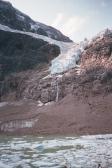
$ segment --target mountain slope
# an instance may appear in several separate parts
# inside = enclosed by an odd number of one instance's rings
[[[0,91],[0,133],[11,134],[84,134],[111,133],[112,127],[112,84],[112,30],[107,29],[99,34],[88,42],[87,40],[78,44],[71,42],[63,42],[62,38],[58,41],[44,32],[46,26],[39,23],[35,23],[29,18],[12,7],[11,3],[0,1],[1,14],[0,31],[0,68],[1,72]],[[37,26],[36,29],[34,25],[41,25],[42,30],[40,34],[38,34]],[[5,14],[9,11],[8,15],[12,14],[13,18],[9,17]],[[55,36],[57,32],[52,32],[50,28],[51,33]],[[14,20],[18,22],[14,25]],[[20,22],[24,25],[20,24],[19,20],[24,20]]]
[[[37,22],[33,21],[30,17],[24,14],[18,10],[13,7],[11,3],[4,1],[0,0],[0,24],[10,27],[10,28],[19,30],[23,31],[36,33],[42,35],[47,36],[56,40],[67,42],[71,42],[71,40],[67,37],[63,35],[60,31],[50,26],[48,26],[44,24]],[[38,15],[38,12],[37,13]]]
[[[111,67],[112,63],[111,55],[112,51],[111,49],[112,45],[112,32],[108,33],[109,34],[104,33],[100,37],[99,35],[90,41],[88,45],[81,55],[80,69],[73,68],[68,70],[67,71],[57,75],[49,76],[48,67],[42,67],[41,70],[34,70],[13,74],[4,80],[4,85],[7,90],[6,94],[2,98],[2,100],[14,100],[11,102],[4,102],[0,104],[0,115],[1,121],[0,125],[1,133],[14,134],[37,134],[35,135],[44,134],[70,134],[82,134],[111,133],[112,127],[112,102],[112,71]]]

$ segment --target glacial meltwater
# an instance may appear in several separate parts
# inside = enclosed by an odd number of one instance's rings
[[[100,164],[105,168],[112,168],[112,135],[98,135],[96,136],[92,136],[70,137],[38,137],[28,136],[18,137],[0,136],[0,168],[66,168],[64,167],[71,168],[97,168],[99,163]]]

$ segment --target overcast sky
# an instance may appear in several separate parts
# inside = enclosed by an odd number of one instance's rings
[[[108,27],[112,28],[112,0],[10,0],[8,1],[12,2],[13,6],[17,8],[23,12],[27,14],[33,19],[49,25],[53,26],[63,32],[65,35],[69,36],[72,40],[77,41],[83,40],[85,37],[90,38],[95,35],[100,31]]]

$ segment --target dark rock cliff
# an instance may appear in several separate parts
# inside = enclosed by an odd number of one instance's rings
[[[0,71],[1,69],[0,77],[1,81],[7,74],[9,74],[13,72],[17,72],[30,69],[37,67],[39,66],[37,65],[44,63],[48,63],[54,58],[59,55],[60,51],[59,47],[57,46],[44,41],[41,39],[37,39],[27,35],[18,33],[8,32],[0,30]]]

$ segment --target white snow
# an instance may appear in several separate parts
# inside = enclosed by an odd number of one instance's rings
[[[40,107],[44,105],[39,99],[38,104],[39,108]]]
[[[0,105],[0,107],[3,107],[7,105],[9,103],[7,102],[1,102]]]
[[[30,23],[31,29],[32,30],[37,31],[38,30],[40,26],[38,24],[34,24]]]
[[[17,14],[17,18],[21,21],[24,21],[25,19],[25,17],[21,15]]]
[[[25,32],[9,28],[10,27],[6,26],[0,24],[0,29],[2,30],[11,32],[16,33],[25,34],[31,36],[35,38],[41,39],[50,43],[50,44],[54,44],[60,47],[61,53],[58,57],[53,60],[52,59],[50,70],[52,75],[53,74],[58,74],[68,70],[77,66],[77,61],[79,60],[80,56],[84,49],[87,44],[87,43],[86,39],[85,41],[80,43],[81,44],[77,44],[73,42],[65,42],[59,41],[52,39],[52,38],[37,34],[29,32]],[[33,29],[34,27],[34,25],[31,25]]]
[[[11,28],[7,26],[5,26],[1,24],[0,25],[0,30],[2,30],[15,33],[25,34],[33,37],[39,39],[41,39],[50,43],[50,44],[54,44],[60,46],[62,50],[64,47],[64,46],[68,45],[71,43],[67,43],[55,40],[46,36],[41,35],[30,32],[26,32],[14,29]]]

